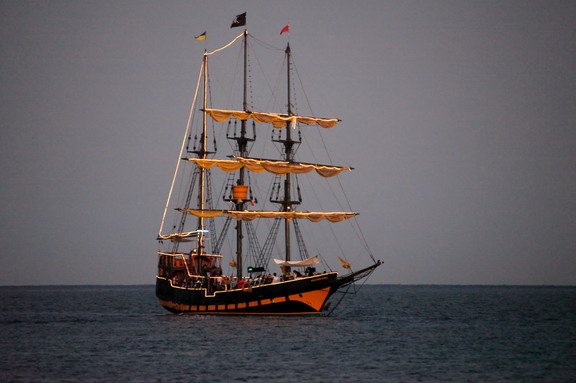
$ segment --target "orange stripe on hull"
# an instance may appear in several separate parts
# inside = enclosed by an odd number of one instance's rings
[[[290,295],[286,298],[285,296],[268,299],[257,300],[245,302],[240,302],[236,304],[224,304],[192,305],[182,304],[167,300],[160,300],[162,306],[170,310],[181,312],[188,312],[202,314],[245,314],[239,310],[250,308],[259,307],[263,309],[261,313],[252,312],[249,314],[275,314],[272,312],[267,312],[266,308],[278,304],[290,301],[295,301],[300,302],[311,308],[317,313],[322,309],[329,295],[330,287],[326,287],[322,289]],[[300,312],[295,312],[291,314],[304,314]],[[309,315],[311,312],[307,312]]]
[[[289,296],[289,300],[295,301],[299,301],[311,307],[317,311],[321,310],[328,296],[331,287],[327,287],[322,289],[318,290],[311,291],[298,294],[294,294]]]

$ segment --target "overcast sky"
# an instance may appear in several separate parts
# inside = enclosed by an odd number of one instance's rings
[[[49,284],[152,284],[156,271],[155,238],[196,79],[199,59],[204,49],[218,48],[242,31],[228,28],[235,15],[247,11],[249,32],[280,47],[286,40],[278,31],[290,22],[290,40],[313,107],[322,115],[337,116],[344,121],[328,144],[336,147],[336,159],[357,169],[344,183],[356,190],[348,191],[367,240],[375,256],[385,261],[369,282],[403,284],[576,284],[576,1],[178,1],[51,1],[0,1],[0,122],[1,126],[0,155],[0,285]],[[206,43],[195,42],[193,36],[208,31]]]

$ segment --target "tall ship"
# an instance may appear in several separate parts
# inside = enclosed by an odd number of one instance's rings
[[[337,118],[319,118],[295,111],[294,78],[299,77],[295,69],[289,41],[284,48],[277,48],[255,38],[246,30],[220,49],[204,52],[193,99],[158,233],[158,270],[156,278],[156,296],[163,307],[173,313],[224,315],[327,315],[336,307],[353,286],[363,282],[382,263],[372,255],[361,231],[354,211],[323,211],[319,209],[305,210],[304,177],[312,183],[329,179],[337,180],[340,174],[351,171],[351,167],[305,161],[299,161],[299,149],[305,145],[308,128],[320,131],[334,127],[341,121]],[[272,105],[270,112],[254,107],[252,52],[253,41],[281,57],[282,62],[278,76],[283,84],[281,97],[274,94],[265,98],[266,102],[283,104],[282,108]],[[241,100],[235,108],[230,100],[235,91],[223,90],[225,102],[218,100],[214,90],[213,62],[219,65],[232,64],[239,80],[232,76]],[[345,225],[344,221],[351,224],[345,235],[315,238],[313,229],[307,226]],[[358,240],[366,255],[366,260],[359,261],[359,252],[333,251],[335,242]],[[222,57],[226,51],[237,47],[236,61]],[[313,251],[308,250],[307,242],[311,238],[320,242]],[[321,200],[330,199],[331,193],[324,193]],[[364,262],[361,268],[351,267],[357,262]],[[325,148],[312,148],[312,153]],[[326,233],[334,233],[330,227]]]

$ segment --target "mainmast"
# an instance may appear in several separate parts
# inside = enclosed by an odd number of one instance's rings
[[[236,235],[237,233],[236,244],[237,247],[236,252],[237,276],[241,279],[243,272],[243,265],[242,261],[243,257],[243,227],[241,219],[236,221]],[[243,111],[248,111],[247,96],[247,31],[245,28],[243,36],[244,65],[243,96]],[[249,140],[246,136],[246,120],[241,120],[241,128],[240,137],[236,138],[238,145],[239,156],[243,157],[247,155],[247,145]],[[237,185],[240,186],[244,185],[245,179],[245,169],[241,168],[239,171],[239,176],[237,181]],[[235,202],[235,210],[240,211],[244,210],[245,201],[239,198]]]

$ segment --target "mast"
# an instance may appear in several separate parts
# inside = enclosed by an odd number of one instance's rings
[[[237,220],[236,225],[236,249],[237,277],[241,278],[243,274],[243,265],[242,261],[243,255],[243,226],[241,220]],[[243,98],[243,111],[248,111],[247,98],[247,31],[245,28],[243,36],[244,63]],[[241,120],[241,132],[240,136],[237,140],[238,146],[239,156],[246,156],[248,139],[246,137],[246,120]],[[239,176],[237,181],[237,185],[244,185],[245,173],[245,169],[242,167],[239,171]],[[235,208],[238,212],[244,210],[244,202],[241,198],[235,201]]]
[[[206,173],[205,169],[200,169],[198,200],[198,206],[200,210],[203,210],[205,206],[205,195]],[[207,159],[207,115],[205,111],[203,114],[203,128],[200,142],[202,149],[198,156],[203,159]],[[203,91],[204,95],[203,100],[203,109],[206,110],[207,106],[207,76],[208,56],[205,51],[203,58]],[[203,242],[204,218],[199,216],[198,221],[198,231],[199,229],[197,248],[197,254],[200,255],[203,253]]]
[[[291,177],[290,173],[287,173],[285,178],[283,208],[283,211],[288,212],[292,210],[291,191]],[[291,82],[290,75],[290,62],[291,50],[288,42],[285,52],[287,59],[287,112],[290,117],[292,115],[291,106],[291,97],[290,86]],[[285,160],[289,162],[293,161],[293,150],[292,152],[293,143],[291,136],[291,131],[290,122],[287,122],[286,129],[286,139],[284,143],[285,153]],[[291,261],[291,233],[290,229],[291,219],[285,219],[285,261]]]

